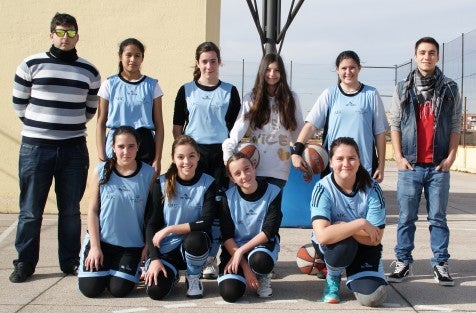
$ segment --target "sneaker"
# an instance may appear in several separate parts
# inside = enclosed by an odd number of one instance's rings
[[[269,273],[264,275],[257,274],[259,287],[258,286],[257,293],[258,297],[263,298],[267,298],[272,296],[272,289],[270,286],[271,277]]]
[[[205,279],[207,279],[212,280],[217,278],[218,276],[218,268],[217,264],[216,259],[215,257],[208,257],[203,269],[202,273],[202,277]]]
[[[30,277],[34,273],[34,269],[29,265],[25,263],[21,262],[18,262],[18,263],[14,265],[14,270],[10,276],[9,275],[9,280],[13,283],[18,283],[25,282],[29,276]]]
[[[187,297],[192,298],[202,298],[203,296],[203,286],[201,281],[200,280],[200,275],[192,275],[186,274],[187,295]]]
[[[449,273],[448,267],[448,263],[446,262],[440,262],[439,264],[434,266],[433,268],[434,276],[435,281],[439,283],[439,285],[444,286],[454,286],[454,282],[452,278]]]
[[[340,277],[334,276],[327,276],[326,279],[325,288],[323,294],[323,299],[322,297],[323,302],[328,303],[335,304],[340,303],[339,288],[340,290]]]
[[[393,273],[389,275],[387,279],[389,282],[393,282],[398,283],[403,281],[405,277],[409,277],[411,270],[411,264],[397,260],[392,262],[391,266],[395,263],[395,267]]]
[[[269,275],[271,279],[275,279],[279,277],[278,276],[275,270],[273,269],[269,274]]]
[[[145,266],[140,266],[139,271],[140,275],[139,276],[139,281],[145,281],[145,276],[147,271]]]
[[[67,275],[77,275],[78,265],[74,264],[70,264],[66,265],[62,265],[61,268],[62,272]]]

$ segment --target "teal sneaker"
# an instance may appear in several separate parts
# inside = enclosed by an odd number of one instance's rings
[[[325,288],[323,294],[323,299],[322,297],[323,302],[328,303],[335,304],[340,303],[339,291],[340,287],[340,277],[332,276],[328,275],[326,278]]]

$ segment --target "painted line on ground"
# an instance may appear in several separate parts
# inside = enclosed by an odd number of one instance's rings
[[[288,303],[296,303],[299,301],[294,299],[290,299],[288,300],[284,299],[282,300],[268,300],[264,302],[267,303],[274,304],[277,303],[275,304]]]
[[[114,313],[128,313],[141,312],[148,311],[148,309],[146,308],[140,307],[142,308],[136,308],[120,310],[112,311]]]
[[[417,310],[432,311],[453,311],[453,309],[446,307],[438,306],[432,305],[434,306],[428,305],[416,305],[413,307]]]
[[[245,300],[241,300],[234,302],[227,302],[223,300],[219,301],[216,301],[215,304],[220,305],[226,305],[243,304],[249,304],[250,302]]]
[[[195,307],[198,305],[195,303],[179,303],[177,304],[165,305],[162,307],[167,308],[182,308],[191,307]]]
[[[17,224],[16,220],[15,222],[12,223],[5,231],[0,234],[0,243],[14,230]]]

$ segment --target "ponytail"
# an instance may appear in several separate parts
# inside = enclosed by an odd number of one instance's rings
[[[115,154],[113,154],[113,157],[107,159],[104,166],[102,174],[102,178],[99,181],[99,185],[102,185],[106,184],[109,180],[112,173],[116,165],[116,161],[117,162]]]
[[[361,165],[360,164],[356,174],[356,180],[358,188],[360,191],[364,191],[367,189],[365,188],[371,187],[371,177],[367,170]]]
[[[176,182],[178,174],[178,170],[176,165],[174,164],[176,163],[171,163],[171,164],[165,174],[165,192],[163,197],[167,197],[169,200],[173,198],[176,194]]]

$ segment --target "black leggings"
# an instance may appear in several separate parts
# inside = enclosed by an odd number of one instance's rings
[[[136,160],[142,161],[146,163],[151,165],[155,157],[155,141],[153,131],[149,129],[142,128],[135,129],[139,135],[140,139],[140,143],[138,152],[136,158]]]
[[[79,288],[83,295],[90,298],[94,298],[99,296],[107,288],[113,297],[124,297],[130,293],[135,287],[135,283],[131,281],[121,278],[113,276],[106,276],[104,277],[81,277],[78,281]]]
[[[348,238],[334,244],[323,246],[324,252],[324,256],[318,246],[313,242],[314,247],[320,257],[325,260],[326,264],[333,267],[345,267],[348,275],[354,274],[360,271],[361,265],[362,263],[373,264],[373,270],[378,271],[378,267],[381,256],[381,246],[371,246],[361,245],[351,237]],[[376,289],[382,285],[386,285],[386,281],[378,277],[371,276],[367,276],[356,279],[349,283],[349,286],[352,291],[366,295],[373,293]]]
[[[230,302],[235,302],[244,295],[246,288],[246,284],[240,280],[231,277],[227,279],[225,275],[225,279],[219,282],[219,290],[220,294],[225,301]],[[250,255],[248,261],[251,268],[255,273],[260,274],[270,274],[274,266],[274,262],[271,256],[266,253],[262,251],[256,251]],[[224,268],[230,259],[230,256],[226,250],[227,249],[223,249],[221,254],[220,271],[220,275],[223,275]],[[244,277],[243,271],[240,266],[239,272],[237,274]]]
[[[147,286],[146,291],[149,297],[155,300],[159,300],[165,297],[173,288],[179,277],[178,270],[182,269],[186,269],[186,263],[184,259],[185,252],[193,256],[201,256],[208,253],[210,246],[210,239],[206,232],[198,231],[193,231],[187,235],[182,245],[182,249],[179,247],[161,258],[162,261],[167,273],[167,277],[160,273],[159,272],[157,285]]]

